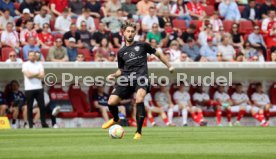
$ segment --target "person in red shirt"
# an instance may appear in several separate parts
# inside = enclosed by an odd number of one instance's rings
[[[33,38],[37,39],[37,33],[35,29],[34,28],[34,24],[32,20],[28,20],[26,23],[26,29],[22,30],[20,33],[20,41],[22,46],[26,45],[28,43],[28,39],[31,37],[35,37]]]
[[[52,46],[54,45],[54,39],[53,35],[49,32],[49,25],[50,24],[47,23],[43,24],[43,28],[42,32],[38,34],[38,41],[42,48],[44,48],[48,49]]]
[[[62,15],[63,10],[68,7],[68,0],[50,0],[50,8],[51,10],[54,14],[59,16]]]
[[[274,46],[276,46],[276,22],[274,22],[272,26],[268,31],[268,35],[266,39],[266,43],[268,48],[270,48]]]
[[[190,16],[194,19],[203,20],[206,15],[205,11],[204,10],[203,6],[200,2],[200,0],[194,0],[190,1],[188,4],[187,2],[187,6]]]

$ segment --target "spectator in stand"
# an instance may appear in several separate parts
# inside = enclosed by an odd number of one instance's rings
[[[35,44],[36,40],[36,39],[35,37],[31,37],[28,39],[28,43],[23,47],[23,60],[26,61],[28,60],[28,55],[30,51],[36,52],[36,51],[40,52],[40,48]]]
[[[233,43],[231,44],[236,48],[242,49],[244,44],[243,36],[239,33],[239,25],[235,23],[232,25],[232,30],[231,34]]]
[[[210,19],[210,24],[212,25],[213,31],[214,32],[218,32],[220,27],[224,27],[223,26],[222,20],[219,18],[219,14],[220,13],[216,12],[214,14]]]
[[[116,60],[116,55],[113,51],[111,52],[110,53],[107,59],[108,62],[115,62]]]
[[[276,46],[276,21],[275,21],[271,29],[268,30],[268,35],[266,39],[267,43],[267,48],[272,48],[270,47]]]
[[[276,8],[273,3],[273,0],[265,0],[265,3],[262,4],[260,8],[261,19],[267,18],[270,10],[275,10]]]
[[[238,23],[240,21],[241,17],[240,10],[239,12],[238,6],[234,0],[222,0],[222,1],[219,5],[219,10],[220,16],[224,18],[224,20],[232,20],[237,22]]]
[[[122,4],[121,4],[120,0],[108,0],[105,6],[104,13],[105,11],[105,16],[115,16],[117,15],[117,11],[122,8]]]
[[[2,30],[6,30],[6,26],[8,22],[10,22],[14,24],[14,20],[12,16],[10,15],[10,11],[7,9],[6,8],[3,12],[3,15],[2,13],[3,16],[0,16],[0,34]]]
[[[170,12],[166,10],[164,12],[163,10],[163,15],[159,17],[158,18],[160,28],[164,29],[165,28],[165,24],[167,23],[171,23],[172,25],[172,19],[170,15]]]
[[[182,53],[180,57],[180,62],[193,62],[193,60],[189,58],[187,54],[186,53]]]
[[[45,23],[50,24],[51,16],[52,15],[48,14],[48,10],[49,10],[47,6],[42,6],[41,10],[40,10],[39,14],[37,14],[34,18],[35,28],[36,30],[40,30],[44,27],[43,26]]]
[[[43,6],[50,6],[48,5],[49,1],[34,0],[35,12],[35,14],[39,14],[40,11]],[[48,11],[49,14],[50,12],[50,8],[47,7]]]
[[[262,32],[264,32],[266,35],[268,32],[268,31],[272,26],[275,21],[276,23],[276,10],[272,10],[268,11],[268,17],[265,18],[262,22],[262,28],[261,26]]]
[[[76,62],[85,62],[85,57],[83,53],[78,53],[76,60]]]
[[[15,51],[16,49],[16,53],[19,54],[20,46],[19,41],[19,37],[17,32],[13,30],[14,25],[13,24],[12,22],[8,22],[6,26],[6,30],[2,32],[1,37],[1,41],[2,47],[10,47],[14,49]]]
[[[141,42],[145,41],[145,34],[142,30],[141,25],[139,22],[136,22],[136,29],[137,33],[135,34],[134,41],[143,41]]]
[[[142,0],[138,2],[137,5],[138,15],[139,15],[142,20],[143,18],[143,17],[150,14],[150,8],[155,6],[155,5],[152,1],[148,0]]]
[[[162,46],[160,47],[169,47],[171,42],[175,40],[176,40],[182,45],[184,44],[181,38],[180,38],[182,31],[180,29],[174,28],[173,28],[171,23],[170,22],[166,22],[165,24],[164,31],[161,32],[162,38],[163,38],[162,41]]]
[[[170,13],[171,9],[172,9],[170,4],[170,0],[163,0],[159,2],[156,7],[157,9],[157,15],[162,17],[162,15],[163,17],[165,12],[166,12]]]
[[[173,62],[180,62],[181,51],[180,51],[179,47],[179,43],[175,40],[170,43],[170,47],[169,48],[166,52],[169,52],[170,54],[170,61]]]
[[[223,36],[222,38],[222,42],[218,47],[218,52],[222,54],[222,58],[224,62],[225,61],[229,62],[234,61],[236,53],[235,49],[233,47],[230,43],[230,36]]]
[[[22,14],[23,12],[23,10],[27,8],[28,9],[30,10],[32,17],[34,16],[35,12],[35,4],[33,0],[25,0],[21,3],[20,4],[19,10]]]
[[[16,30],[19,32],[23,30],[26,26],[27,21],[33,21],[33,18],[31,17],[30,10],[27,8],[26,7],[23,11],[23,15],[16,21]]]
[[[99,25],[98,31],[94,32],[92,36],[92,46],[99,46],[100,43],[103,38],[109,38],[109,34],[106,30],[106,24],[102,22],[100,22]]]
[[[69,6],[68,6],[70,9],[71,13],[77,16],[81,15],[84,7],[84,5],[82,1],[83,0],[70,0],[69,2]]]
[[[200,61],[201,58],[199,46],[195,43],[194,39],[189,38],[187,41],[187,45],[186,43],[182,48],[181,51],[186,53],[190,59],[191,58],[194,61]]]
[[[137,15],[137,10],[136,5],[132,3],[132,0],[125,0],[125,3],[122,3],[122,10],[124,11],[124,15],[132,14],[130,15],[134,16]],[[137,17],[133,17],[137,19],[139,18]]]
[[[4,94],[1,90],[0,92],[0,117],[2,117],[6,116],[6,112],[8,108],[6,99],[5,98]]]
[[[261,19],[261,15],[259,7],[257,5],[255,0],[249,0],[249,4],[245,6],[245,7],[242,13],[242,18],[253,21],[254,23],[257,20]]]
[[[20,41],[22,46],[26,45],[29,40],[29,38],[33,37],[35,39],[35,43],[37,43],[38,36],[36,30],[34,29],[34,25],[33,21],[30,20],[26,22],[26,29],[23,29],[20,33]]]
[[[208,37],[207,40],[208,45],[201,46],[200,51],[200,55],[205,58],[208,59],[206,60],[212,62],[217,61],[217,56],[216,58],[218,51],[218,50],[216,46],[215,47],[213,43],[213,39],[212,37]]]
[[[184,6],[183,0],[177,0],[177,2],[173,5],[170,14],[171,12],[171,16],[176,17],[176,18],[185,20],[186,24],[186,26],[189,26],[190,24],[190,22],[192,19],[188,11],[187,10]]]
[[[146,38],[146,42],[152,41],[151,40],[151,39],[155,39],[156,40],[158,45],[162,46],[162,36],[160,31],[159,30],[159,25],[156,23],[155,22],[152,26],[152,27],[151,31],[148,32]]]
[[[249,61],[251,61],[253,57],[254,56],[258,55],[258,51],[252,47],[249,41],[246,41],[244,44],[244,48],[243,46],[244,49],[242,51],[244,55],[246,60]]]
[[[9,54],[9,59],[8,59],[4,62],[9,63],[14,63],[12,62],[18,63],[22,63],[23,62],[21,58],[18,58],[16,52],[15,51],[11,51]]]
[[[54,39],[53,35],[49,32],[49,29],[50,27],[48,23],[44,23],[42,27],[42,32],[38,33],[38,43],[41,47],[42,48],[48,49],[54,45]]]
[[[205,11],[204,10],[203,6],[200,2],[199,0],[191,0],[191,1],[187,3],[187,7],[189,14],[193,19],[202,20],[203,20],[206,15]]]
[[[110,24],[108,26],[108,28],[111,32],[112,33],[116,33],[120,32],[121,28],[122,25],[125,20],[126,20],[123,15],[123,11],[120,9],[118,9],[117,12],[118,13],[114,15],[114,13],[112,16],[106,17],[100,20],[104,23],[106,24]]]
[[[69,60],[70,61],[76,61],[77,56],[78,52],[77,48],[75,46],[76,41],[75,38],[71,37],[70,37],[68,41],[68,45],[66,47]]]
[[[211,24],[209,24],[205,27],[203,27],[203,31],[200,32],[198,38],[198,43],[202,46],[207,45],[207,38],[210,37],[214,37],[214,34],[212,30],[214,30],[211,28],[213,28]]]
[[[257,25],[254,26],[254,31],[248,36],[248,40],[253,47],[257,49],[262,49],[263,53],[265,57],[266,60],[266,45],[264,41],[263,37],[260,33],[260,27]]]
[[[95,61],[106,61],[109,55],[112,51],[112,46],[109,41],[108,39],[104,38],[103,38],[101,42],[99,47],[97,49],[96,47],[95,53],[96,51],[95,57]]]
[[[184,43],[181,44],[187,43],[187,40],[190,38],[195,40],[196,26],[197,25],[191,24],[190,24],[186,31],[183,32],[181,36],[181,40],[182,39]]]
[[[159,24],[158,17],[156,15],[156,8],[154,7],[150,7],[149,12],[149,14],[143,17],[142,22],[142,27],[143,31],[151,31],[149,30],[153,27],[152,26],[154,23]]]
[[[158,52],[163,53],[163,52],[162,48],[158,45],[156,40],[155,39],[151,39],[149,42],[150,46],[158,51]],[[148,61],[161,61],[154,55],[149,55],[148,53]]]
[[[93,47],[92,37],[92,33],[87,30],[87,23],[84,21],[81,22],[80,30],[79,30],[81,42],[83,43],[84,47],[90,50],[91,51],[94,46]]]
[[[48,54],[47,61],[58,62],[65,62],[69,60],[67,53],[67,51],[65,47],[64,48],[62,44],[62,40],[61,38],[57,38],[55,41],[55,46],[51,47]]]
[[[64,10],[68,8],[68,0],[50,0],[49,4],[50,6],[50,8],[53,13],[58,16],[61,16],[64,11]]]
[[[101,3],[96,0],[88,0],[85,5],[85,9],[86,8],[90,10],[90,15],[94,17],[99,18],[101,17],[102,8]]]
[[[217,47],[221,42],[221,40],[223,36],[230,36],[231,38],[231,34],[225,31],[224,26],[222,26],[219,28],[219,32],[215,33],[215,37],[213,41],[213,42]]]
[[[76,24],[79,29],[81,28],[81,24],[83,21],[86,22],[87,27],[88,31],[92,32],[91,33],[95,31],[96,29],[95,24],[93,19],[90,15],[90,10],[88,9],[83,9],[82,15],[78,16],[77,21],[77,23]]]
[[[235,61],[238,62],[242,62],[246,61],[244,54],[241,52],[240,52],[236,54]]]
[[[63,14],[60,14],[57,18],[55,22],[55,30],[61,33],[62,34],[63,34],[68,31],[69,31],[70,27],[70,26],[72,22],[71,15],[70,17],[68,8],[65,8],[62,13]]]
[[[8,9],[9,10],[12,17],[15,17],[16,15],[20,15],[20,12],[15,9],[14,3],[10,0],[0,0],[0,14],[2,14],[5,9]]]
[[[80,38],[80,34],[77,29],[76,24],[73,24],[73,22],[70,26],[70,31],[66,32],[63,37],[63,39],[65,46],[68,46],[69,40],[68,42],[69,38],[73,37],[76,41],[75,44],[75,46],[73,47],[82,48],[83,46],[83,45]]]
[[[261,110],[263,113],[264,111],[264,116],[266,121],[269,121],[270,116],[270,112],[269,110],[272,106],[268,95],[265,93],[264,92],[263,87],[261,83],[257,83],[256,86],[256,91],[252,94],[251,98],[253,102],[253,109],[255,112],[259,112]]]
[[[276,47],[275,46],[271,48],[271,60],[272,62],[276,62]]]

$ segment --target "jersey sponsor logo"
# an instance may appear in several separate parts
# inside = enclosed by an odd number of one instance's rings
[[[129,55],[130,58],[134,58],[135,57],[135,53],[131,52]]]
[[[125,55],[129,52],[126,52],[122,55]]]
[[[139,48],[141,47],[137,46],[133,49],[137,52],[141,49]]]

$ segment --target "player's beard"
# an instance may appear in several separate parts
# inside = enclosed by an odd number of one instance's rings
[[[134,37],[129,37],[131,38],[125,38],[126,40],[126,42],[131,43],[134,41]]]

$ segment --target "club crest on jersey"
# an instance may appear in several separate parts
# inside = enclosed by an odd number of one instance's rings
[[[137,46],[133,49],[137,52],[141,49],[139,48],[141,47]]]
[[[134,58],[135,57],[135,53],[131,52],[129,55],[130,58]]]

